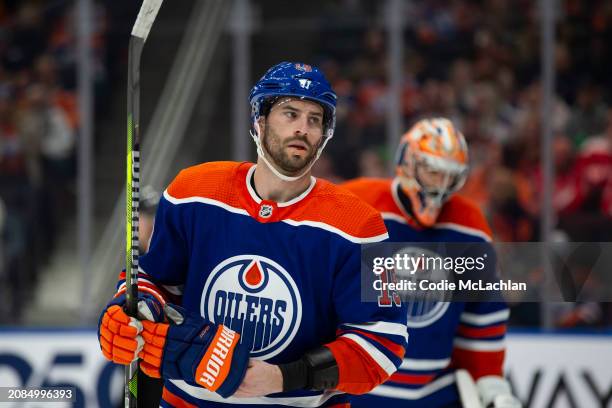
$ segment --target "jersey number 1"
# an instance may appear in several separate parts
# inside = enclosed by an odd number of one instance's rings
[[[400,297],[397,292],[389,289],[387,284],[390,282],[397,283],[395,274],[394,269],[386,269],[380,276],[382,283],[380,291],[381,293],[378,297],[378,305],[381,307],[401,306],[401,301]]]

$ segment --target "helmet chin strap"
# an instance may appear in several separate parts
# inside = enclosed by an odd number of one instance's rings
[[[329,138],[326,138],[321,147],[318,148],[315,156],[310,163],[303,172],[296,176],[288,176],[283,174],[278,171],[275,167],[267,158],[264,152],[260,137],[261,133],[259,124],[257,119],[254,124],[255,131],[251,130],[250,134],[256,144],[258,157],[260,157],[274,175],[283,181],[289,182],[298,180],[305,176],[311,169],[320,156]]]

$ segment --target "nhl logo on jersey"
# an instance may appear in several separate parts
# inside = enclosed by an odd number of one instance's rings
[[[301,298],[295,282],[288,272],[277,263],[265,257],[254,255],[241,255],[224,260],[216,266],[208,277],[203,290],[200,307],[201,315],[216,323],[222,323],[241,334],[241,343],[247,342],[251,350],[251,357],[263,359],[268,359],[280,353],[291,343],[299,328],[302,316]]]
[[[272,215],[273,209],[272,205],[264,204],[260,206],[259,216],[263,218],[268,218]]]

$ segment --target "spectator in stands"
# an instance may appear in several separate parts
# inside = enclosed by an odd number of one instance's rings
[[[77,130],[79,125],[77,100],[75,92],[64,86],[58,77],[58,65],[56,60],[49,54],[45,54],[37,59],[34,69],[34,73],[36,81],[45,86],[49,93],[49,97],[53,105],[61,108],[67,120],[70,127],[73,131]]]
[[[327,180],[335,184],[341,184],[344,180],[338,175],[333,162],[327,152],[323,152],[313,167],[313,176],[318,178],[322,178]]]
[[[6,291],[0,295],[10,307],[13,315],[17,320],[21,302],[28,299],[37,276],[37,268],[47,260],[53,248],[56,232],[65,215],[74,215],[75,188],[74,149],[79,125],[75,92],[76,83],[76,22],[73,18],[74,4],[70,2],[49,2],[29,0],[0,2],[0,198],[5,204],[7,216],[2,234],[6,267],[11,271]],[[100,98],[108,88],[105,84],[106,61],[105,35],[106,25],[105,10],[115,5],[97,3],[94,9],[94,73],[96,80],[96,102],[105,102]],[[108,103],[98,103],[96,108],[112,106]]]
[[[15,177],[26,177],[26,159],[24,153],[23,141],[20,136],[15,121],[15,108],[11,101],[11,92],[8,85],[0,85],[0,171],[5,175],[11,175]]]
[[[361,152],[359,158],[359,177],[382,178],[386,178],[388,173],[385,167],[385,164],[381,157],[380,153],[372,149],[366,149]]]
[[[553,152],[555,179],[555,186],[553,192],[553,205],[556,215],[563,217],[573,214],[579,210],[584,200],[584,194],[580,186],[580,177],[576,161],[576,153],[575,148],[570,138],[562,134],[558,134],[553,141]],[[537,167],[534,173],[534,180],[535,190],[541,193],[543,190],[541,169]],[[536,200],[541,202],[541,197]]]
[[[568,134],[577,146],[581,145],[585,140],[592,136],[602,133],[605,128],[607,119],[607,110],[603,102],[601,93],[597,85],[590,81],[585,81],[578,89],[576,104],[574,108],[567,127]]]

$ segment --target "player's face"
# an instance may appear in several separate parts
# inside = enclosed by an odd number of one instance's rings
[[[318,103],[290,98],[281,100],[274,104],[262,125],[263,129],[263,146],[278,168],[288,175],[299,174],[314,159],[318,147],[322,140],[323,128],[323,109]]]
[[[446,172],[429,169],[423,167],[417,166],[416,171],[418,179],[423,189],[426,191],[434,193],[443,192],[450,186],[450,182],[454,180],[452,176]]]

